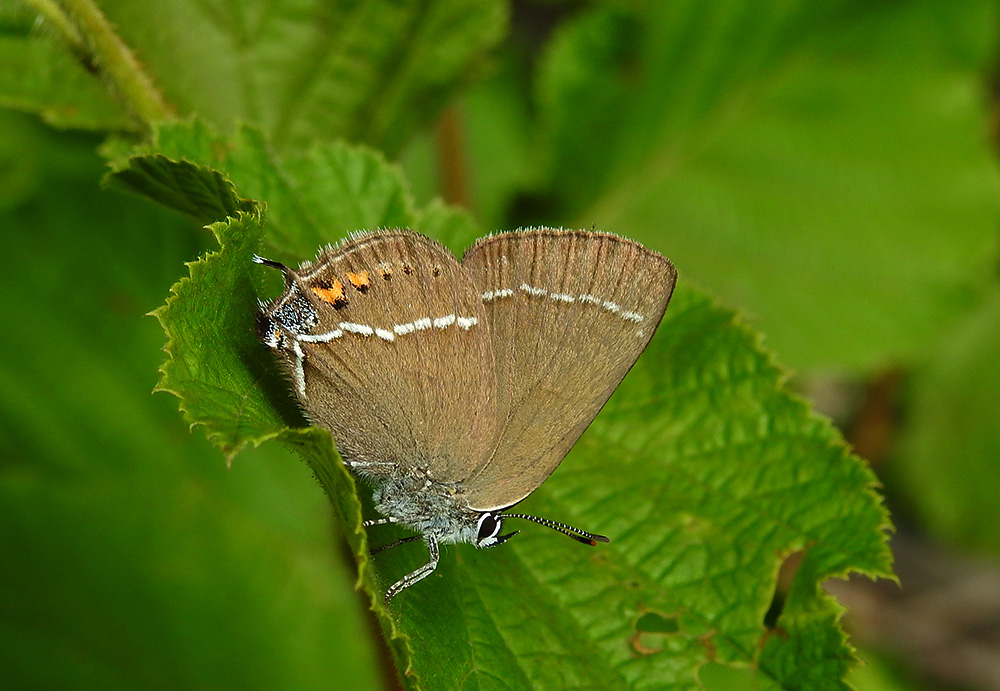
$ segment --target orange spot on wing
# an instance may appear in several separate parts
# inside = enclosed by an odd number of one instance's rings
[[[321,300],[338,308],[345,306],[348,302],[344,290],[344,286],[338,279],[334,278],[332,282],[328,281],[323,281],[316,285],[311,287],[312,292]]]
[[[362,292],[367,291],[370,287],[370,281],[368,271],[362,271],[358,273],[354,273],[348,272],[346,275],[347,280],[357,289]]]

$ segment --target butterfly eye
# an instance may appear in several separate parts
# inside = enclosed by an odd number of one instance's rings
[[[497,543],[497,537],[502,527],[503,520],[501,515],[497,515],[487,512],[481,515],[478,522],[476,543],[478,547],[485,547],[492,546]]]

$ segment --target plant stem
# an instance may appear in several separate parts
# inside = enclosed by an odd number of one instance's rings
[[[472,201],[469,182],[469,174],[466,158],[466,148],[463,134],[461,112],[456,104],[451,104],[439,115],[436,131],[436,143],[441,190],[444,200],[449,204],[472,210]]]
[[[84,42],[76,27],[55,0],[26,0],[26,4],[34,8],[41,16],[47,22],[63,37],[74,53],[81,54],[86,53]]]
[[[121,38],[93,0],[62,0],[56,3],[49,0],[28,0],[30,4],[34,7],[60,31],[74,51],[89,57],[89,62],[108,83],[113,92],[145,131],[151,130],[154,124],[172,118],[171,109],[139,61]]]

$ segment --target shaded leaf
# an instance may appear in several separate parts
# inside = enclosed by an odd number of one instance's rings
[[[256,207],[253,203],[238,197],[231,182],[218,171],[183,160],[173,161],[160,154],[135,155],[108,176],[110,181],[204,223],[209,223],[216,219],[236,215],[238,211],[252,213]]]
[[[179,209],[173,202],[174,188],[182,185],[162,185],[160,178],[182,179],[191,175],[188,169],[195,169],[201,177],[195,194],[188,194],[183,203],[197,203],[196,194],[205,189],[226,189],[218,180],[232,180],[244,195],[267,202],[268,222],[263,242],[275,259],[288,260],[311,258],[319,247],[361,229],[411,227],[414,223],[413,201],[397,169],[379,153],[362,146],[352,146],[341,142],[319,147],[304,155],[278,156],[258,130],[242,127],[234,140],[227,139],[199,121],[167,124],[157,129],[155,141],[130,154],[120,155],[110,178],[137,191],[149,190],[152,199]],[[220,192],[218,203],[211,199],[204,209],[205,214],[227,206],[243,209],[243,202],[227,201]],[[167,168],[157,170],[150,160]]]
[[[114,689],[163,688],[329,689],[332,678],[343,689],[372,689],[378,684],[374,647],[333,532],[329,509],[303,463],[273,445],[245,454],[238,472],[227,472],[218,451],[185,429],[170,396],[151,396],[164,333],[145,313],[160,302],[186,260],[197,253],[208,236],[187,221],[144,202],[99,190],[102,163],[93,153],[96,139],[43,131],[31,137],[4,140],[4,149],[35,162],[31,191],[1,211],[6,267],[0,280],[0,308],[20,326],[0,333],[5,362],[0,375],[0,593],[17,595],[0,597],[0,661],[4,687],[43,689],[92,688]],[[205,347],[232,348],[225,339]],[[30,128],[7,126],[8,136]]]
[[[917,1],[887,5],[731,2],[713,3],[680,0],[582,12],[555,37],[538,80],[544,139],[550,158],[549,184],[557,215],[662,244],[685,275],[751,311],[784,361],[798,367],[866,369],[893,360],[919,357],[940,327],[970,305],[969,295],[980,287],[996,247],[995,228],[1000,211],[997,170],[984,140],[986,118],[981,75],[996,42],[995,7],[988,3],[942,4]]]

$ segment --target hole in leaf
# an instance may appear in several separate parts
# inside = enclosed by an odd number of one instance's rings
[[[641,655],[649,655],[663,650],[665,637],[676,633],[681,629],[677,617],[646,610],[634,623],[635,633],[630,639],[633,649]]]
[[[776,580],[774,594],[770,605],[763,619],[764,626],[768,629],[775,629],[783,611],[792,582],[805,552],[804,550],[798,550],[786,555],[779,569]]]
[[[666,617],[656,612],[649,611],[642,615],[636,622],[635,627],[638,632],[645,633],[675,633],[679,631],[679,624],[676,617]]]

